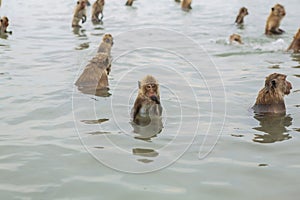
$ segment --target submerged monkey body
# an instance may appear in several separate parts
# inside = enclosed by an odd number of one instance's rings
[[[235,21],[236,24],[243,24],[244,20],[244,17],[249,14],[248,11],[249,10],[245,7],[244,7],[240,8],[240,9]]]
[[[277,4],[273,7],[272,7],[270,15],[268,16],[265,28],[265,34],[268,35],[277,34],[281,34],[285,31],[279,28],[281,21],[286,14],[285,9],[281,4]]]
[[[265,87],[259,91],[256,101],[253,107],[251,108],[253,109],[255,113],[285,113],[286,109],[284,100],[284,96],[289,94],[291,89],[292,89],[292,86],[290,82],[286,80],[286,75],[283,74],[273,73],[266,78],[265,83]]]
[[[111,47],[113,44],[113,39],[111,35],[112,34],[105,34],[102,39],[102,43],[106,43],[105,48],[104,48],[100,51],[98,50],[97,54],[91,59],[78,79],[75,84],[79,89],[84,90],[95,90],[108,89],[108,76],[111,70]],[[106,39],[109,38],[109,40]]]
[[[75,8],[72,22],[72,27],[78,27],[80,28],[79,22],[82,21],[82,23],[86,23],[85,22],[87,18],[86,11],[86,1],[84,0],[80,0],[76,2],[78,3],[77,4]]]
[[[132,110],[132,117],[134,122],[138,124],[148,122],[154,117],[160,117],[162,113],[162,107],[160,103],[160,99],[159,86],[157,80],[152,76],[148,75],[140,82],[139,83],[139,92],[134,104],[134,106]]]
[[[300,53],[300,29],[298,29],[298,31],[295,35],[292,42],[291,43],[287,50],[287,51],[292,50],[293,50],[294,53]]]

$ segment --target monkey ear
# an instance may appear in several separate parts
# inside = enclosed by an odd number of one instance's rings
[[[276,80],[274,78],[271,82],[272,87],[275,88],[276,88]]]
[[[138,81],[138,88],[141,89],[141,83],[142,82]]]

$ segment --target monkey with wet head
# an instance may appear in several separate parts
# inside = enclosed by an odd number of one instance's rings
[[[256,101],[253,107],[251,108],[253,109],[255,113],[285,113],[286,109],[284,100],[284,96],[289,94],[291,89],[292,89],[292,84],[288,81],[286,79],[287,75],[276,73],[274,73],[266,77],[265,84],[264,88],[260,90],[256,99]]]
[[[234,43],[243,44],[241,37],[239,34],[232,34],[232,36],[231,34],[229,38],[230,44]]]
[[[103,17],[104,17],[103,13],[103,9],[105,4],[105,1],[103,0],[96,0],[92,6],[92,21],[93,23],[97,23],[101,21],[102,21]],[[101,17],[99,20],[99,16],[101,13]]]
[[[160,96],[159,85],[157,81],[153,76],[149,75],[148,75],[142,79],[143,80],[139,82],[139,88],[138,95],[135,101],[134,106],[132,110],[132,115],[133,121],[137,124],[145,123],[146,122],[148,123],[151,119],[151,117],[160,117],[162,113],[162,107],[160,101]]]
[[[285,31],[279,28],[280,24],[281,21],[286,14],[285,7],[280,4],[276,4],[273,8],[272,6],[271,12],[267,20],[265,28],[265,34],[268,35],[277,34],[281,34]]]
[[[244,17],[249,14],[248,11],[249,10],[245,7],[244,7],[240,8],[240,9],[235,21],[236,24],[243,24],[244,20]]]
[[[0,20],[0,34],[2,35],[7,33],[12,34],[12,31],[7,31],[7,27],[9,26],[9,19],[5,16],[3,16]]]
[[[82,23],[86,23],[85,22],[87,18],[86,11],[86,1],[84,0],[80,0],[76,2],[78,3],[77,4],[75,8],[72,22],[72,27],[78,27],[80,28],[79,22],[82,21]]]
[[[288,48],[287,51],[292,50],[293,50],[294,53],[300,53],[300,29],[298,29],[298,30],[294,37],[292,42]]]
[[[181,2],[181,6],[182,10],[187,11],[193,8],[191,6],[192,0],[182,0]]]
[[[111,47],[113,44],[113,42],[109,42],[111,43],[106,44],[106,49],[102,51],[98,51],[96,55],[90,60],[88,64],[85,68],[83,72],[77,80],[75,84],[77,87],[78,85],[79,90],[95,90],[108,89],[108,76],[111,70],[111,55],[110,57],[111,51]],[[105,34],[103,37],[102,43],[106,43],[105,38],[109,37],[112,41],[113,39],[111,35],[112,34]]]

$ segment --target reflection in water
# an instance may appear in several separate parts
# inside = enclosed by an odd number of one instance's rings
[[[73,33],[78,36],[81,37],[87,37],[86,33],[85,35],[85,30],[80,28],[81,27],[73,27]]]
[[[140,123],[138,124],[131,122],[131,124],[133,128],[133,132],[136,133],[135,136],[136,139],[139,139],[147,141],[151,141],[151,138],[155,137],[157,137],[155,136],[161,132],[163,127],[162,118],[158,116],[152,116],[154,117],[149,117],[145,118],[145,121],[140,121]]]
[[[160,154],[159,153],[152,149],[140,148],[136,148],[132,149],[133,156],[134,155],[145,157],[148,157],[146,160],[146,158],[141,158],[137,160],[144,163],[149,163],[154,161],[150,159],[147,159],[150,158],[156,157]]]
[[[83,93],[86,94],[93,95],[101,97],[108,97],[112,95],[109,92],[109,88],[106,88],[97,90],[93,87],[87,88],[89,87],[78,87],[78,90]]]
[[[285,128],[287,127],[293,124],[292,123],[293,118],[292,118],[288,115],[283,114],[279,115],[274,115],[276,114],[270,115],[261,115],[257,114],[253,117],[260,122],[260,127],[254,127],[253,129],[260,131],[267,134],[259,135],[261,134],[255,134],[255,136],[253,140],[254,142],[265,143],[272,143],[280,141],[287,140],[291,138],[290,134],[286,133],[289,131]]]
[[[300,53],[291,53],[292,60],[297,62],[300,63]]]

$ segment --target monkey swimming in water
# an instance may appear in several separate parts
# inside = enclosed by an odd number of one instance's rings
[[[127,0],[126,4],[124,5],[128,6],[132,6],[134,0]]]
[[[284,96],[289,94],[291,89],[292,89],[292,84],[288,81],[286,79],[287,75],[277,73],[273,73],[266,77],[265,84],[264,88],[260,90],[256,99],[256,101],[253,107],[251,108],[253,109],[255,113],[285,113],[286,109],[284,100]]]
[[[243,44],[242,39],[241,41],[241,36],[238,34],[232,34],[231,36],[230,34],[229,40],[231,44],[235,42],[240,43],[238,44]]]
[[[104,17],[103,13],[103,9],[105,4],[105,1],[103,0],[97,0],[93,3],[92,8],[92,22],[97,23],[101,21],[102,21],[103,17]],[[101,17],[99,20],[99,16],[101,13]]]
[[[236,24],[243,24],[244,20],[244,17],[249,14],[248,11],[249,10],[245,7],[244,7],[240,8],[240,9],[235,21]]]
[[[137,125],[138,124],[151,121],[151,117],[156,116],[160,117],[162,113],[162,107],[160,101],[160,96],[159,85],[157,81],[153,76],[149,75],[148,75],[142,79],[143,80],[139,82],[139,88],[138,95],[135,101],[134,106],[131,113],[132,113],[133,123],[134,121]]]
[[[276,4],[273,8],[272,6],[271,12],[267,20],[265,28],[265,34],[268,35],[277,34],[281,34],[285,31],[279,28],[280,24],[281,21],[286,14],[285,8],[280,4]]]
[[[7,33],[12,34],[12,31],[7,31],[7,27],[9,26],[9,19],[5,16],[3,16],[0,20],[0,34],[3,35]]]
[[[77,3],[76,7],[75,7],[72,23],[72,27],[76,27],[80,28],[81,26],[79,25],[80,19],[84,24],[87,18],[86,11],[86,1],[84,0],[78,0]]]
[[[181,6],[182,10],[187,11],[193,8],[191,6],[192,0],[182,0],[181,2]]]

